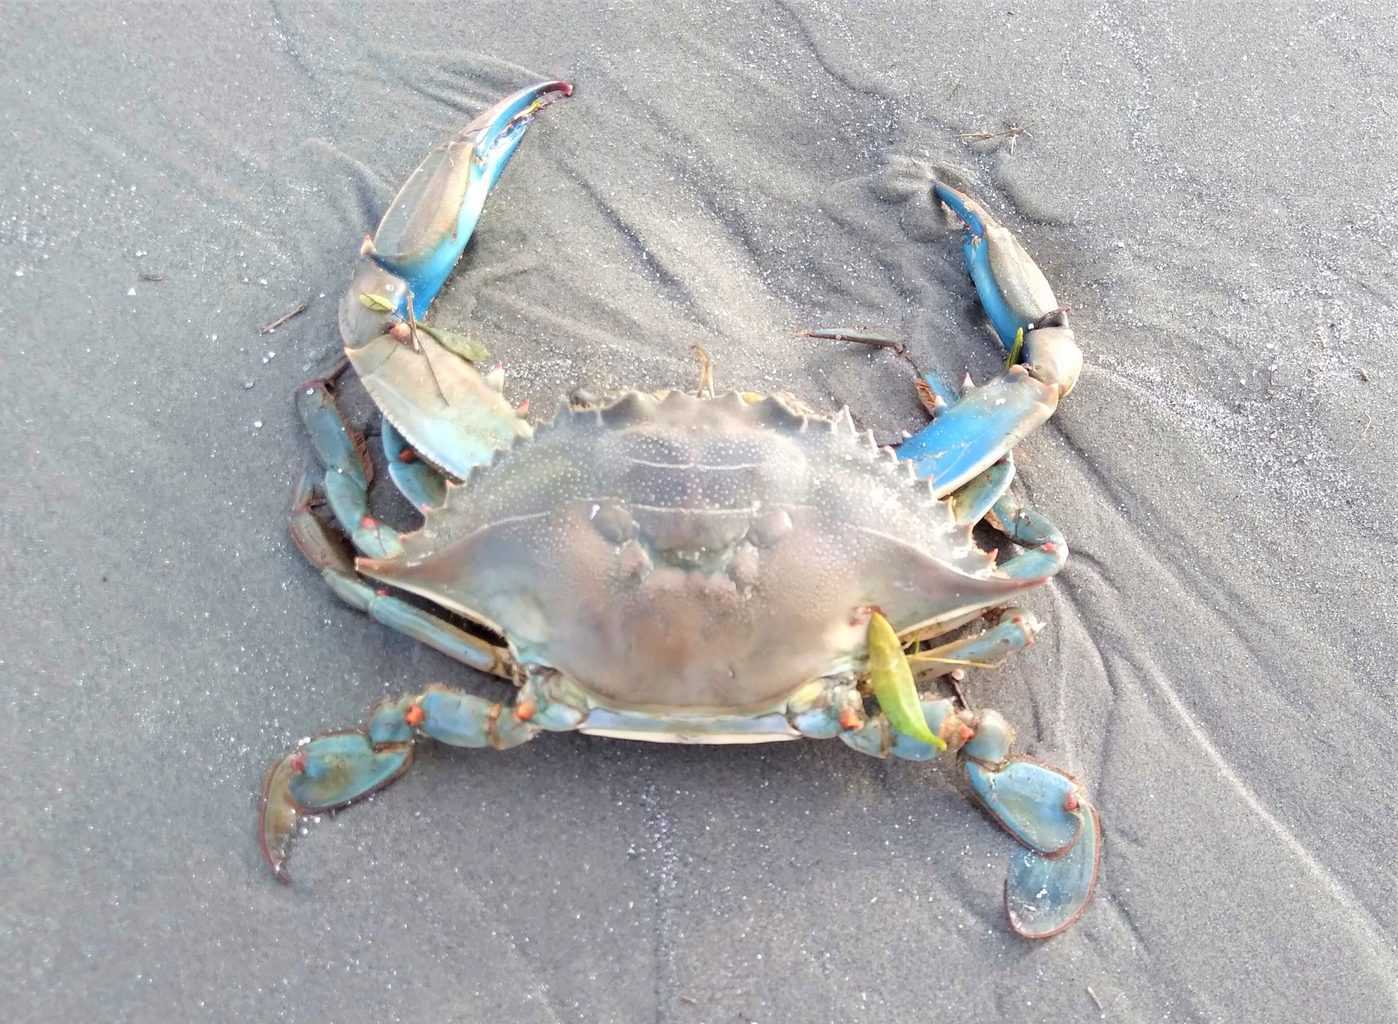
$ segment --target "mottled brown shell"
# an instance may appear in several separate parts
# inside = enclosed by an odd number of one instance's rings
[[[632,391],[605,408],[570,409],[449,491],[447,503],[405,540],[401,558],[359,562],[364,573],[489,624],[508,639],[520,663],[550,665],[613,706],[729,710],[769,707],[810,679],[856,667],[862,662],[868,607],[878,606],[900,632],[1004,601],[1010,593],[1039,582],[1007,579],[973,543],[969,532],[893,452],[856,433],[847,410],[831,419],[799,414],[776,397],[750,401],[733,394],[707,400],[674,391],[661,398]]]

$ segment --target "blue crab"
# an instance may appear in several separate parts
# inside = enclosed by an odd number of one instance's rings
[[[319,458],[296,488],[289,531],[340,599],[460,662],[514,683],[514,699],[498,703],[443,684],[377,704],[363,727],[307,739],[268,770],[259,821],[262,851],[281,880],[300,815],[343,808],[391,783],[410,767],[419,740],[505,750],[553,730],[666,742],[737,743],[836,737],[863,754],[927,761],[946,751],[956,757],[974,799],[1017,841],[1004,890],[1010,923],[1019,934],[1039,939],[1061,932],[1082,914],[1096,885],[1101,845],[1099,814],[1070,774],[1011,753],[1013,732],[1000,714],[924,688],[966,665],[992,666],[1031,642],[1040,625],[1012,599],[1054,576],[1068,556],[1061,532],[1010,493],[1013,445],[1048,418],[1077,379],[1082,360],[1065,315],[1036,264],[979,203],[942,181],[929,183],[937,199],[962,223],[964,260],[991,325],[1009,355],[1004,373],[955,395],[930,376],[920,380],[931,423],[893,450],[856,431],[848,410],[820,416],[791,396],[681,391],[570,397],[549,423],[534,428],[502,395],[499,376],[478,371],[461,339],[419,321],[464,250],[488,195],[541,107],[573,90],[554,80],[520,90],[484,112],[415,169],[364,246],[339,316],[346,358],[382,415],[381,437],[391,480],[423,515],[422,527],[404,535],[368,515],[372,460],[334,403],[335,373],[301,386],[295,400]],[[971,536],[983,522],[1018,552],[1000,562]],[[858,333],[820,330],[818,336],[883,343]]]

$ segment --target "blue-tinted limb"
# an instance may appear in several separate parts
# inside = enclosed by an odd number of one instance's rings
[[[571,96],[573,86],[563,81],[548,81],[520,90],[498,102],[476,117],[453,140],[434,148],[411,174],[384,215],[372,239],[365,242],[361,255],[380,269],[404,282],[416,315],[424,315],[470,240],[486,201],[536,114],[554,98]],[[408,299],[406,294],[397,300],[396,314],[408,317]]]
[[[1076,780],[1059,769],[1010,754],[1014,732],[997,712],[983,711],[976,716],[975,735],[961,750],[961,761],[973,794],[993,819],[1024,846],[1011,855],[1005,893],[1007,912],[1013,929],[1025,938],[1043,939],[1062,932],[1079,918],[1092,898],[1098,878],[1101,852],[1100,816]]]
[[[431,739],[453,746],[507,750],[531,740],[544,728],[574,728],[586,714],[586,708],[575,708],[571,717],[559,716],[560,705],[569,698],[565,692],[552,692],[553,680],[530,680],[511,703],[496,702],[441,685],[431,685],[420,694],[381,701],[371,710],[364,728],[327,733],[303,743],[269,770],[264,785],[259,828],[260,845],[266,862],[280,880],[289,881],[286,863],[302,815],[334,810],[354,803],[392,783],[411,767],[414,745],[419,739]],[[548,721],[537,721],[542,704],[553,709]]]
[[[1036,618],[1030,613],[1018,608],[1008,608],[1003,611],[995,625],[972,637],[959,639],[950,643],[908,654],[908,660],[920,682],[952,673],[964,668],[999,668],[1007,658],[1032,644],[1042,627]]]
[[[329,379],[307,381],[296,390],[295,405],[311,439],[315,452],[325,471],[321,484],[321,489],[340,527],[360,551],[374,557],[392,557],[402,551],[397,532],[370,516],[368,509],[368,487],[372,477],[372,467],[362,437],[353,432],[345,422],[336,403]]]
[[[998,713],[990,710],[969,713],[951,698],[922,701],[923,714],[929,728],[946,742],[949,749],[960,749],[959,759],[973,795],[992,819],[1021,844],[1011,855],[1005,890],[1006,909],[1012,928],[1025,938],[1044,939],[1063,931],[1083,914],[1097,885],[1101,851],[1100,816],[1076,781],[1064,771],[1010,754],[1013,732]],[[852,748],[877,757],[893,756],[918,762],[934,759],[938,753],[931,746],[895,732],[881,713],[838,735]]]
[[[957,524],[974,525],[981,521],[1008,490],[1014,478],[1015,470],[1012,456],[1007,453],[1002,459],[969,481],[949,497]]]
[[[386,417],[381,419],[381,440],[390,475],[398,489],[413,506],[423,513],[442,507],[446,499],[446,480],[440,473],[422,459]]]
[[[317,568],[333,593],[349,606],[364,612],[377,621],[420,642],[469,667],[507,679],[513,678],[512,664],[506,649],[491,644],[383,589],[371,585],[356,573],[352,554],[343,534],[327,525],[314,511],[318,496],[315,490],[316,470],[308,470],[295,489],[289,521],[289,531],[298,548],[310,563]]]
[[[1014,543],[1024,548],[1023,552],[1000,564],[1000,572],[1021,579],[1039,579],[1056,574],[1067,561],[1068,547],[1061,530],[1039,512],[1023,505],[1016,496],[1006,493],[997,500],[986,518],[987,522]]]
[[[922,699],[921,710],[928,730],[950,750],[959,751],[959,760],[973,794],[992,819],[1023,846],[1012,855],[1005,890],[1006,906],[1012,929],[1026,938],[1047,938],[1064,930],[1082,915],[1094,892],[1100,863],[1101,835],[1099,816],[1076,781],[1064,771],[1012,754],[1013,730],[995,710],[968,711],[954,698]],[[829,723],[840,727],[839,736],[848,746],[872,756],[927,761],[939,753],[931,744],[898,732],[881,710],[867,716],[861,707],[848,706]],[[1036,628],[1028,615],[1010,610],[996,628],[977,638],[943,646],[942,651],[959,655],[974,652],[976,643],[987,642],[1011,648],[1030,642]],[[1004,626],[1003,635],[990,637]]]
[[[980,203],[938,181],[933,187],[934,195],[964,222],[963,256],[981,303],[1003,348],[1014,357],[1003,373],[982,385],[967,390],[928,426],[898,447],[899,456],[913,461],[918,475],[931,481],[936,494],[951,493],[998,460],[1053,414],[1061,397],[1069,393],[1081,369],[1082,358],[1068,322],[1042,272],[1009,231],[995,221]]]

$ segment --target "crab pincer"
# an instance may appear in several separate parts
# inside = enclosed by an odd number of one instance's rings
[[[914,461],[919,476],[930,480],[938,494],[950,493],[1002,458],[1017,443],[1053,415],[1060,399],[1072,390],[1082,367],[1082,357],[1066,315],[1041,271],[1010,230],[999,224],[979,202],[940,181],[931,186],[936,198],[963,222],[962,255],[985,313],[1009,358],[1005,371],[952,402],[933,422],[899,446],[899,456]]]
[[[371,736],[357,730],[322,735],[303,744],[270,768],[264,781],[261,805],[259,837],[263,856],[279,881],[290,881],[285,864],[302,815],[331,811],[348,805],[392,783],[410,767],[412,760],[411,742],[373,743]]]
[[[539,111],[556,99],[572,95],[570,83],[549,80],[518,91],[483,111],[452,139],[432,149],[396,195],[371,238],[365,238],[354,277],[340,304],[339,322],[347,356],[372,399],[405,440],[432,465],[459,479],[533,430],[502,395],[470,362],[443,345],[434,331],[417,326],[466,249],[487,199]]]

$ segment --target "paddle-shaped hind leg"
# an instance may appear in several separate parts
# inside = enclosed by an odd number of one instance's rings
[[[997,712],[985,710],[976,713],[972,727],[976,734],[961,748],[960,761],[973,792],[988,814],[1026,848],[1012,854],[1005,889],[1006,908],[1012,928],[1025,938],[1044,939],[1064,931],[1081,916],[1093,896],[1099,873],[1102,840],[1099,814],[1075,779],[1064,771],[1009,752],[1014,732]]]
[[[880,704],[876,713],[866,715],[861,707],[838,718],[840,739],[855,749],[872,756],[927,761],[943,750],[956,752],[974,796],[995,821],[1024,847],[1012,854],[1005,888],[1006,908],[1012,928],[1023,937],[1042,939],[1060,933],[1079,918],[1092,898],[1097,882],[1101,850],[1101,829],[1097,812],[1075,780],[1063,771],[1011,753],[1013,730],[994,710],[968,711],[952,698],[925,699],[913,692],[910,672],[902,695],[880,684],[880,672],[871,653],[870,682]],[[1031,622],[1012,618],[1001,621],[994,642],[997,647],[1021,646],[1033,637]],[[966,654],[979,639],[948,647]]]
[[[1012,929],[1025,938],[1047,939],[1067,929],[1081,916],[1092,899],[1098,879],[1102,840],[1099,814],[1075,779],[1061,770],[1009,752],[1014,733],[997,712],[988,709],[973,713],[958,707],[952,698],[920,701],[927,729],[951,750],[960,747],[959,760],[978,804],[1022,846],[1011,854],[1005,889],[1006,909]],[[847,745],[865,754],[926,762],[940,753],[933,745],[897,731],[881,711],[838,735]]]

